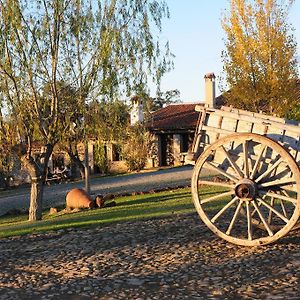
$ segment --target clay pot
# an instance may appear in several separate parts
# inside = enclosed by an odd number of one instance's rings
[[[87,194],[85,190],[77,188],[76,188],[74,189],[73,189],[67,194],[66,199],[66,207],[69,208],[73,209],[76,208],[94,208],[95,206],[94,202],[91,197]]]

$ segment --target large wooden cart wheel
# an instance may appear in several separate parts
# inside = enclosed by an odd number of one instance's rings
[[[197,160],[192,177],[192,194],[194,204],[200,217],[204,222],[215,234],[228,241],[238,245],[253,246],[267,244],[273,242],[287,234],[297,222],[300,212],[300,174],[298,165],[287,150],[276,142],[264,136],[250,133],[236,133],[220,139],[205,150]]]

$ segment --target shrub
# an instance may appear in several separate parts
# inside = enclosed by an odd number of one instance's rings
[[[139,171],[144,168],[146,163],[148,151],[149,139],[149,134],[142,125],[136,125],[128,127],[126,134],[126,138],[123,142],[122,153],[123,158],[127,166],[130,171]]]

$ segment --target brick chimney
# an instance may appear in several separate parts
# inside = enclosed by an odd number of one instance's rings
[[[215,77],[214,73],[209,73],[204,76],[205,82],[205,104],[209,107],[215,108],[216,105],[215,100]]]
[[[135,96],[131,98],[131,103],[130,120],[131,125],[134,125],[138,123],[142,123],[144,120],[143,105],[142,100],[139,99],[139,97]]]

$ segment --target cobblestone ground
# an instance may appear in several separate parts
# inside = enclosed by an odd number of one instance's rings
[[[275,244],[251,248],[240,247],[228,243],[214,236],[202,223],[196,213],[159,219],[113,224],[109,226],[76,230],[71,229],[43,234],[37,234],[0,240],[0,299],[70,299],[74,300],[99,299],[300,299],[300,286],[299,282],[300,270],[300,230],[292,232]]]

